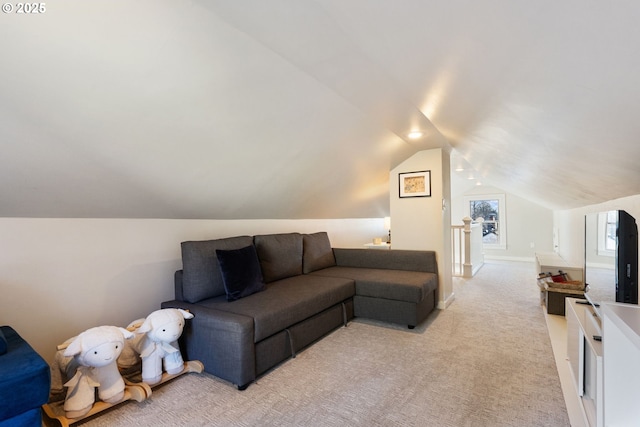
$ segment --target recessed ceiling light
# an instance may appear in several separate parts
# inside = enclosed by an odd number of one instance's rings
[[[464,168],[463,167],[459,167],[455,169],[456,172],[460,172],[464,171]]]
[[[425,134],[421,131],[415,130],[416,131],[412,131],[407,135],[409,139],[418,139],[420,138]]]

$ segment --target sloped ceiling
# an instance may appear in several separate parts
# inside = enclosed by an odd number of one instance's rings
[[[470,1],[379,0],[129,1],[97,0],[47,2],[44,14],[3,13],[0,17],[0,148],[0,217],[240,218],[339,218],[380,217],[388,214],[388,171],[417,151],[433,148],[452,150],[453,168],[461,165],[483,183],[499,187],[553,209],[567,209],[640,193],[640,119],[640,84],[640,3],[626,1],[610,3],[579,0],[522,2],[504,0]],[[406,136],[414,128],[426,134],[416,141]]]

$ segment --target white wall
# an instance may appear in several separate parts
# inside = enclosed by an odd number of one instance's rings
[[[439,277],[438,304],[439,308],[444,308],[453,301],[454,296],[451,276],[451,242],[450,233],[451,219],[449,207],[450,203],[450,166],[449,154],[440,148],[418,152],[395,168],[390,173],[390,200],[392,245],[392,249],[427,250],[436,250]],[[399,173],[420,171],[431,170],[431,197],[399,198]],[[443,210],[443,199],[446,203]]]
[[[554,212],[554,226],[558,232],[558,252],[570,263],[578,266],[582,266],[584,261],[584,218],[587,213],[601,212],[611,210],[625,210],[631,215],[635,217],[636,221],[640,224],[640,195],[623,198],[609,201],[604,203],[576,209],[559,211]]]
[[[382,218],[326,220],[168,220],[140,219],[39,219],[1,218],[0,226],[0,324],[13,326],[46,360],[51,361],[57,344],[91,327],[102,325],[126,326],[130,322],[160,308],[160,302],[174,298],[173,283],[174,271],[181,268],[180,242],[187,240],[203,240],[244,234],[249,235],[285,232],[305,232],[328,231],[333,247],[360,247],[374,238],[386,235]]]
[[[496,187],[484,186],[475,186],[471,189],[464,192],[452,200],[452,224],[457,225],[462,225],[462,218],[469,214],[465,210],[464,196],[483,194],[505,194],[505,198],[507,222],[507,246],[505,250],[485,248],[485,258],[526,261],[534,261],[534,252],[553,252],[553,230],[554,218],[553,211]]]

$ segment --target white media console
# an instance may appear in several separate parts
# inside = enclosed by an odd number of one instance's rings
[[[603,336],[593,309],[590,305],[583,304],[587,300],[572,298],[565,298],[565,314],[567,325],[567,358],[569,362],[572,381],[579,396],[588,420],[591,426],[604,426],[603,350],[602,341],[597,340],[598,336]]]
[[[613,303],[603,303],[599,310],[602,318],[596,316],[594,309],[582,299],[566,298],[565,305],[567,328],[567,356],[574,385],[580,399],[589,423],[591,427],[612,426],[638,426],[640,422],[640,307],[636,305]]]
[[[613,303],[605,303],[602,310],[603,316],[604,371],[604,405],[605,425],[618,426],[640,426],[640,307],[636,305]]]

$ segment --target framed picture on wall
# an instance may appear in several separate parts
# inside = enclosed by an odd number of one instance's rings
[[[431,197],[431,189],[430,170],[420,171],[401,173],[399,175],[399,198],[418,197]]]

